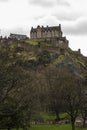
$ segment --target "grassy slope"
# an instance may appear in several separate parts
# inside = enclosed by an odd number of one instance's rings
[[[58,125],[34,125],[29,129],[32,130],[71,130],[71,125],[67,124],[61,125],[56,124]],[[80,128],[76,128],[76,130],[87,130],[87,128],[82,128],[84,129]]]
[[[31,45],[38,45],[38,42],[33,40],[26,40],[26,44],[27,43]]]

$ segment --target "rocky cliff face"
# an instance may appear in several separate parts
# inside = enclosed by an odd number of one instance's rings
[[[12,60],[13,57],[14,59],[14,63],[16,62],[21,65],[25,68],[29,67],[27,68],[38,69],[39,67],[39,66],[43,68],[44,67],[49,67],[51,65],[61,68],[61,69],[65,67],[72,73],[78,74],[85,73],[87,70],[87,57],[85,57],[77,51],[76,53],[76,51],[72,51],[70,48],[66,48],[62,53],[60,52],[59,54],[59,50],[53,48],[52,50],[52,47],[48,47],[47,43],[44,43],[44,49],[41,49],[37,46],[39,45],[27,45],[28,43],[23,42],[23,43],[19,41],[7,41],[7,44],[5,39],[5,44],[3,43],[1,43],[0,48],[0,56],[2,60],[4,56],[5,58],[5,53],[7,53],[10,60]],[[15,59],[14,57],[15,55]]]

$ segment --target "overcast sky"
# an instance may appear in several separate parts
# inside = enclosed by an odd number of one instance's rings
[[[25,34],[29,36],[29,33],[32,26],[35,27],[37,27],[37,25],[41,25],[48,26],[46,25],[52,26],[56,26],[60,24],[61,24],[63,32],[63,35],[66,36],[69,41],[69,46],[74,50],[76,50],[80,48],[83,55],[87,56],[87,0],[0,0],[0,34],[5,36],[6,34],[7,36],[11,33],[16,33]]]

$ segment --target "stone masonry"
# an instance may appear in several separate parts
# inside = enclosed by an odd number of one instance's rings
[[[46,26],[48,27],[41,26],[43,27],[37,26],[37,28],[33,28],[32,26],[30,33],[30,38],[33,39],[47,39],[57,37],[62,37],[61,25],[59,23],[59,26],[50,27]]]
[[[56,26],[48,27],[50,26],[44,27],[45,26],[40,27],[38,24],[37,28],[33,28],[32,26],[30,33],[30,39],[38,41],[45,41],[53,44],[54,46],[54,43],[57,47],[66,48],[68,47],[68,41],[65,36],[64,38],[62,35],[63,34],[61,28],[61,24],[58,25],[60,26]]]

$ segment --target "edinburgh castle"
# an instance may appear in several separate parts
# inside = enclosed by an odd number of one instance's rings
[[[59,26],[54,26],[50,27],[46,26],[48,27],[41,26],[43,27],[37,26],[37,28],[33,28],[32,26],[30,33],[30,39],[38,41],[44,41],[54,44],[54,42],[56,46],[61,47],[67,48],[68,46],[68,41],[65,36],[64,38],[63,35],[61,28],[61,26],[59,23]]]

